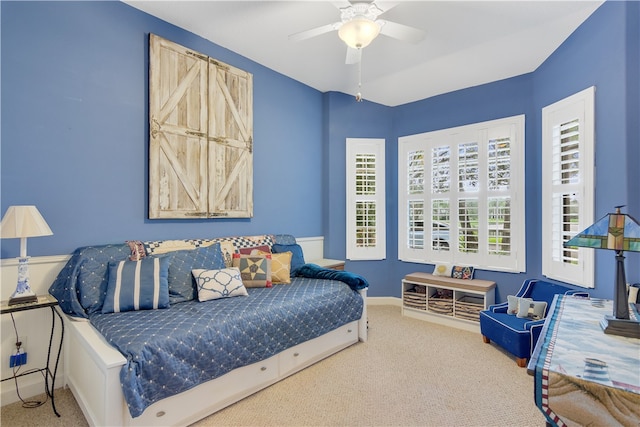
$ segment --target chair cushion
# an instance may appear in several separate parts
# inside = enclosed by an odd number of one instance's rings
[[[530,343],[531,336],[530,331],[526,329],[526,323],[531,321],[527,319],[504,313],[495,313],[488,311],[482,311],[480,314],[480,323],[482,335],[504,348],[507,351],[517,357],[526,358],[530,357],[531,348]]]

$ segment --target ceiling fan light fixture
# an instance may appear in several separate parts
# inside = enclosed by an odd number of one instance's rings
[[[378,36],[381,28],[379,24],[374,21],[363,16],[356,16],[351,20],[342,24],[338,32],[340,39],[351,48],[360,49],[367,46]]]

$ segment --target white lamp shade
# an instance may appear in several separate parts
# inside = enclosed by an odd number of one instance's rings
[[[38,210],[35,206],[10,206],[7,210],[0,224],[0,237],[5,238],[22,238],[42,236],[53,235],[52,231]]]
[[[340,28],[338,32],[339,37],[350,47],[358,49],[368,46],[378,35],[380,31],[380,25],[374,21],[363,16],[357,16],[349,21],[344,23]]]

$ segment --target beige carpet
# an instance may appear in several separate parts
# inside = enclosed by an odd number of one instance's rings
[[[357,344],[227,408],[198,422],[193,426],[499,426],[545,426],[545,420],[533,403],[533,379],[509,356],[493,345],[484,344],[480,335],[401,316],[399,306],[369,306],[369,342]],[[24,409],[18,403],[2,407],[0,421],[3,426],[82,426],[87,425],[78,406],[68,390],[58,389],[56,393],[56,404],[63,418],[57,419],[52,413],[50,403],[35,409]]]

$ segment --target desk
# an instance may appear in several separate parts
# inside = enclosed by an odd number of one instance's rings
[[[57,417],[61,417],[55,406],[54,394],[55,382],[62,346],[64,335],[64,323],[61,315],[55,308],[58,304],[57,298],[49,295],[38,296],[38,302],[17,304],[9,306],[7,301],[0,301],[0,314],[6,314],[23,311],[32,310],[50,307],[52,314],[52,323],[48,349],[46,366],[42,368],[30,370],[17,376],[18,377],[35,373],[44,372],[45,384],[45,389],[47,394],[51,400],[52,408]],[[54,335],[56,320],[56,314],[59,319],[61,326],[61,335],[57,353],[55,360],[55,365],[52,373],[50,366],[51,353]],[[3,379],[1,381],[11,380],[15,377],[11,377]],[[49,388],[49,379],[51,379],[51,385]]]
[[[640,339],[605,334],[600,326],[600,320],[607,314],[611,314],[613,309],[612,301],[557,295],[554,299],[542,331],[528,366],[528,372],[534,376],[535,402],[547,419],[548,425],[561,426],[589,425],[608,426],[640,426]],[[637,312],[632,310],[632,316],[637,316]]]

